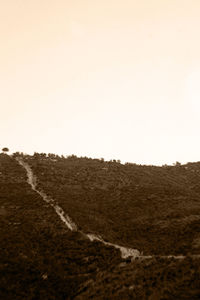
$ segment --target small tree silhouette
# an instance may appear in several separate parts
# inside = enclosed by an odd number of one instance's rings
[[[181,166],[181,163],[177,161],[175,161],[177,162],[172,165],[176,166]]]
[[[7,147],[3,147],[5,148],[2,148],[2,150],[4,153],[9,152],[9,149]]]

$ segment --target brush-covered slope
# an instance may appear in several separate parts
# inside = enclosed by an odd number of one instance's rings
[[[120,253],[117,249],[105,245],[99,242],[91,242],[79,232],[71,232],[61,220],[51,205],[45,202],[39,194],[32,190],[27,181],[26,170],[15,161],[16,154],[12,156],[1,154],[0,161],[0,299],[48,300],[91,299],[200,299],[200,260],[198,255],[200,251],[199,220],[199,197],[200,187],[199,164],[190,164],[186,166],[164,167],[163,168],[132,165],[124,165],[114,162],[108,162],[83,158],[70,157],[66,159],[50,155],[20,156],[31,166],[34,173],[37,177],[37,188],[42,190],[56,201],[74,221],[83,232],[101,234],[105,240],[122,245],[137,248],[145,254],[153,254],[151,258],[141,257],[134,261],[121,259]],[[161,257],[155,257],[154,254],[167,255],[192,253],[183,259]]]
[[[76,300],[93,299],[101,300],[108,299],[134,299],[139,300],[143,299],[154,300],[168,299],[173,300],[184,300],[182,299],[192,300],[200,298],[200,260],[188,257],[183,260],[178,261],[173,259],[161,259],[157,258],[141,261],[135,261],[130,264],[126,264],[122,263],[99,273],[95,279],[87,282],[81,286],[79,293],[75,298]]]
[[[0,263],[0,298],[5,300],[26,299],[44,300],[45,299],[72,299],[76,295],[80,285],[91,279],[95,279],[97,272],[106,270],[109,266],[120,262],[120,254],[116,249],[104,246],[99,243],[92,243],[85,239],[78,233],[70,232],[57,216],[51,206],[49,206],[43,201],[39,195],[32,190],[26,181],[26,172],[14,159],[2,153],[0,156]]]
[[[28,156],[24,157],[31,166],[38,179],[38,186],[59,202],[63,208],[84,232],[92,232],[102,235],[105,240],[138,249],[145,254],[168,255],[175,254],[200,253],[200,163],[183,165],[158,167],[129,164],[123,165],[119,163],[93,159],[72,157],[62,158],[52,155],[48,156],[36,154],[32,157]]]

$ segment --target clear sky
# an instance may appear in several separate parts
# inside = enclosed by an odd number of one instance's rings
[[[101,157],[145,164],[170,164],[177,162],[200,161],[200,0],[44,0],[0,0],[0,147],[9,147],[11,151],[22,151],[26,153],[42,152],[93,157]]]

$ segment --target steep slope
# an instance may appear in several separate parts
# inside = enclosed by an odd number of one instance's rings
[[[37,178],[33,173],[28,163],[25,162],[22,158],[18,157],[16,159],[21,166],[26,170],[27,174],[27,181],[30,186],[31,186],[32,190],[39,194],[43,200],[53,208],[55,212],[59,217],[62,222],[66,225],[68,229],[75,232],[79,232],[84,237],[92,242],[94,241],[98,241],[104,245],[113,247],[120,250],[122,258],[126,258],[130,257],[135,258],[140,256],[139,250],[123,247],[119,245],[104,241],[99,235],[93,234],[88,233],[86,234],[78,229],[78,227],[66,213],[58,203],[52,198],[48,196],[47,195],[44,191],[38,189],[37,186]]]
[[[141,299],[200,299],[199,218],[199,164],[189,164],[185,166],[166,167],[162,168],[132,165],[123,166],[118,163],[72,157],[67,159],[54,156],[37,155],[33,156],[20,156],[25,164],[19,165],[14,156],[0,154],[0,242],[2,250],[0,254],[0,299]],[[111,246],[110,242],[132,248],[138,247],[145,254],[134,261],[121,259],[120,251]],[[89,241],[101,234],[107,245],[100,241]],[[181,255],[176,258],[166,256],[174,254]],[[36,181],[32,171],[38,176]],[[68,222],[74,224],[71,229]],[[154,256],[148,258],[148,253]],[[54,206],[59,208],[57,213]]]
[[[0,158],[0,241],[1,248],[0,255],[0,299],[71,299],[75,296],[80,285],[84,282],[96,277],[96,274],[100,271],[106,270],[109,266],[120,262],[120,253],[113,248],[104,246],[97,242],[92,243],[84,238],[79,233],[69,231],[56,215],[52,207],[45,203],[37,193],[30,189],[27,179],[25,170],[17,163],[15,159],[1,153]]]
[[[137,249],[147,255],[165,255],[194,253],[199,253],[200,247],[199,241],[200,209],[199,193],[200,179],[200,164],[183,166],[164,167],[124,165],[114,162],[107,162],[83,158],[70,157],[66,159],[58,157],[45,157],[37,154],[33,157],[26,157],[38,178],[38,184],[41,189],[48,191],[49,195],[58,201],[65,211],[69,211],[72,218],[84,232],[91,232],[102,235],[103,239],[118,244]]]

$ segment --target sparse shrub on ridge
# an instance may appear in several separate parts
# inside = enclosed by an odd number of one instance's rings
[[[5,153],[9,152],[9,148],[5,147],[3,148],[2,149],[3,153]]]

